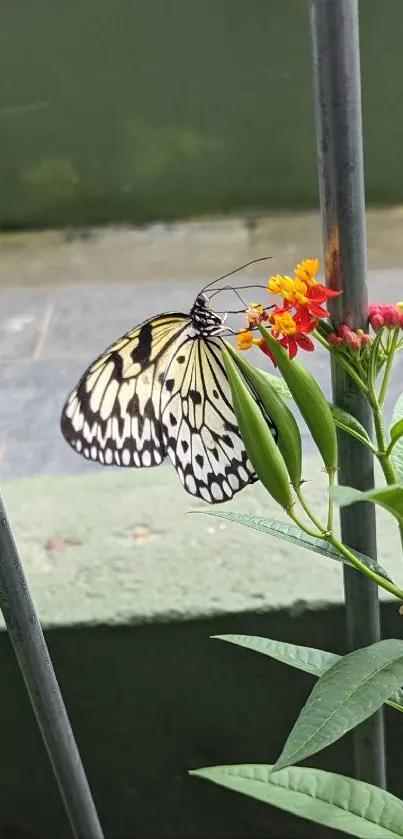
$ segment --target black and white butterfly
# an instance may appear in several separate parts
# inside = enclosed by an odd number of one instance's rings
[[[144,467],[159,466],[168,455],[188,493],[212,503],[223,502],[257,479],[244,448],[233,409],[230,388],[221,356],[222,338],[226,331],[226,313],[222,316],[212,310],[209,296],[203,291],[197,297],[189,313],[164,313],[145,321],[114,343],[90,366],[68,398],[62,413],[61,428],[64,437],[74,450],[86,458],[103,464],[130,467]],[[266,417],[271,432],[277,440],[277,430],[270,418]]]

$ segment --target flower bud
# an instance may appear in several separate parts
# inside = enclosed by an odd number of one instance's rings
[[[268,330],[261,325],[259,329],[276,359],[278,367],[302,415],[305,420],[325,464],[327,471],[334,471],[337,467],[337,448],[336,427],[327,401],[316,381],[306,369],[294,359],[290,360],[288,354],[272,336]]]
[[[277,427],[278,433],[277,445],[284,459],[292,486],[300,486],[302,474],[302,444],[300,432],[295,417],[272,384],[269,375],[253,366],[226,341],[224,342],[229,352],[246,381],[271,419]],[[266,345],[264,339],[259,339]]]
[[[338,347],[343,344],[342,338],[335,333],[330,333],[327,337],[329,344],[334,347]]]
[[[281,507],[286,510],[292,507],[293,501],[288,473],[283,458],[269,429],[263,413],[256,400],[248,389],[228,351],[224,348],[222,355],[231,390],[233,407],[247,455],[258,477],[266,489]]]
[[[374,332],[378,332],[384,327],[385,323],[383,314],[379,307],[369,312],[369,322]]]
[[[396,306],[390,305],[386,305],[388,306],[383,307],[383,314],[385,326],[390,328],[394,328],[397,326],[399,326],[400,316]]]

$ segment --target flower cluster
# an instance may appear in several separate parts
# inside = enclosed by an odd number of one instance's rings
[[[378,303],[370,304],[368,314],[370,324],[375,333],[384,327],[391,329],[398,327],[398,326],[403,329],[403,303],[398,303],[395,305],[383,305]]]
[[[341,325],[337,330],[328,334],[327,339],[329,343],[332,347],[339,347],[344,346],[354,350],[359,350],[372,342],[372,338],[370,334],[366,333],[360,329],[353,331],[346,325]]]
[[[316,327],[320,318],[327,318],[330,314],[323,306],[329,298],[337,296],[341,293],[328,289],[316,280],[316,275],[319,269],[319,262],[315,259],[306,259],[295,268],[294,277],[275,275],[268,280],[268,292],[282,298],[282,306],[274,305],[270,312],[259,304],[252,303],[245,312],[248,328],[239,331],[237,345],[238,349],[247,350],[253,345],[258,346],[275,363],[274,357],[263,338],[254,338],[252,330],[265,320],[271,328],[271,334],[284,347],[288,349],[290,358],[294,358],[299,348],[309,351],[314,350],[314,345],[309,335]]]
[[[374,332],[378,334],[382,329],[393,330],[397,328],[403,329],[403,303],[391,304],[385,304],[373,303],[368,308],[368,318],[369,324]],[[351,351],[360,351],[360,358],[365,350],[366,346],[371,344],[373,339],[371,335],[360,329],[353,331],[346,325],[342,325],[336,330],[327,334],[327,341],[331,347],[344,350],[348,353]]]

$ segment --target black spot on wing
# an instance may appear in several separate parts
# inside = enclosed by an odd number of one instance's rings
[[[189,398],[193,403],[195,405],[200,405],[202,401],[202,397],[199,391],[193,389],[189,389],[188,394]]]
[[[150,323],[146,322],[141,328],[139,332],[137,346],[132,350],[131,355],[133,362],[143,365],[147,362],[150,357],[151,352],[153,331]]]

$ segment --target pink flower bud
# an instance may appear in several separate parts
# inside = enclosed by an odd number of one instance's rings
[[[372,337],[370,334],[366,333],[362,333],[360,340],[361,340],[361,346],[369,344],[372,342]]]
[[[352,335],[352,337],[349,342],[350,347],[353,349],[357,350],[360,348],[361,344],[361,339],[357,336]]]
[[[374,312],[370,312],[369,317],[369,321],[372,328],[375,332],[379,331],[384,327],[385,323],[383,313],[379,310],[375,310]]]
[[[392,305],[388,305],[383,308],[383,314],[385,326],[392,328],[399,326],[400,320],[400,315],[396,307]]]
[[[343,344],[351,345],[352,340],[354,340],[354,334],[347,325],[341,325],[338,330],[338,334],[342,340]]]
[[[328,336],[328,341],[330,345],[336,347],[340,346],[343,342],[342,343],[342,338],[336,335],[336,333],[330,333]]]

